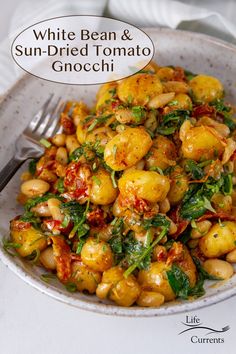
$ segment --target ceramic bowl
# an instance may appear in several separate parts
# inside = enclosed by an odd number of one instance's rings
[[[204,35],[189,32],[164,29],[145,29],[153,41],[156,49],[154,60],[163,65],[178,65],[197,73],[204,73],[218,77],[224,85],[227,99],[236,103],[236,84],[235,79],[236,75],[236,47],[222,41]],[[40,273],[46,273],[41,268],[32,266],[17,257],[11,257],[0,246],[0,258],[9,268],[30,285],[58,300],[83,309],[111,315],[134,316],[159,316],[194,310],[222,301],[236,294],[236,275],[226,282],[220,282],[215,286],[207,282],[205,286],[206,292],[204,296],[193,301],[178,301],[166,303],[161,308],[143,308],[137,307],[123,308],[107,302],[101,302],[97,297],[78,293],[70,293],[56,280],[49,284],[42,281],[40,277]],[[1,168],[6,163],[13,153],[16,138],[34,114],[51,93],[70,99],[83,99],[89,106],[93,103],[98,86],[70,86],[44,81],[27,74],[20,79],[1,101],[0,108],[0,154]],[[20,174],[27,166],[23,166],[0,195],[0,237],[7,236],[9,232],[9,220],[22,212],[21,207],[15,202],[20,183]]]

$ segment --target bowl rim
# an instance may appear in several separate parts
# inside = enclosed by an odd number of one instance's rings
[[[30,274],[18,264],[14,262],[12,258],[1,246],[0,249],[0,260],[12,271],[29,285],[41,292],[59,301],[80,309],[102,314],[105,315],[112,315],[130,317],[150,317],[172,315],[200,309],[212,305],[230,298],[236,295],[236,285],[222,291],[222,292],[206,296],[193,301],[189,300],[182,302],[175,301],[176,304],[172,306],[162,306],[158,308],[136,307],[122,307],[110,304],[105,304],[101,302],[93,302],[93,298],[91,295],[91,301],[84,299],[75,298],[71,293],[66,294],[45,283],[33,274]],[[143,27],[142,30],[147,31],[150,35],[157,32],[177,36],[181,35],[188,38],[192,37],[203,40],[210,43],[224,48],[231,51],[236,55],[236,46],[220,39],[205,34],[181,30],[171,29],[167,28]],[[0,98],[0,104],[3,104],[5,100],[11,92],[15,88],[23,81],[32,75],[24,73]]]

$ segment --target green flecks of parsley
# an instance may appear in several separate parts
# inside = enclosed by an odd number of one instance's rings
[[[65,189],[64,186],[64,182],[63,178],[59,178],[57,182],[57,183],[56,187],[59,193],[64,193]]]
[[[41,222],[40,218],[33,213],[34,212],[26,211],[20,218],[19,220],[24,222],[28,222],[35,228],[40,228],[40,224]]]
[[[111,173],[111,177],[112,183],[114,188],[117,188],[118,187],[115,175],[115,171],[113,169]]]
[[[184,72],[185,76],[188,81],[192,80],[193,78],[197,76],[198,75],[191,72],[192,71],[184,70]]]
[[[92,179],[96,185],[101,186],[101,181],[97,176],[93,175],[92,178]]]
[[[168,227],[162,227],[162,231],[160,233],[157,237],[149,246],[145,247],[141,244],[139,248],[138,252],[136,252],[132,251],[132,255],[131,259],[132,263],[124,273],[124,277],[128,277],[136,268],[142,269],[146,269],[150,264],[151,260],[151,253],[153,249],[166,235],[168,231]],[[150,233],[150,230],[147,230],[147,233]],[[147,237],[148,239],[148,234]]]
[[[112,225],[112,236],[110,240],[109,239],[109,243],[113,252],[116,256],[118,255],[120,256],[123,252],[123,236],[122,236],[124,228],[124,223],[122,218],[115,218],[111,223],[110,225]]]
[[[223,99],[216,99],[209,104],[214,107],[217,112],[223,117],[223,123],[228,126],[230,130],[232,130],[236,129],[236,122],[231,113],[232,108],[229,106],[225,104]]]
[[[134,106],[130,109],[132,110],[132,114],[134,118],[136,123],[141,123],[143,118],[146,116],[146,112],[144,107],[142,106]]]
[[[24,207],[26,211],[30,211],[30,209],[40,203],[46,202],[48,199],[52,198],[56,198],[62,201],[63,199],[63,198],[55,194],[51,193],[46,193],[45,195],[29,199],[25,204]]]
[[[164,216],[160,214],[158,214],[151,218],[144,219],[143,224],[144,229],[148,230],[149,228],[153,227],[157,228],[158,227],[162,227],[168,230],[169,230],[170,225],[170,221]]]
[[[29,174],[35,175],[36,169],[37,160],[35,159],[34,159],[30,161],[28,165],[28,171],[31,173]]]
[[[92,143],[86,143],[82,144],[79,148],[75,149],[70,155],[69,157],[69,161],[78,161],[81,157],[82,155],[88,161],[93,161],[95,158],[96,157],[102,160],[103,162],[104,148],[105,147],[101,146],[100,141],[97,140],[94,144]]]
[[[11,241],[5,237],[2,240],[2,244],[3,248],[7,253],[13,257],[14,257],[18,254],[11,252],[14,251],[22,246],[21,244],[17,243]]]
[[[77,291],[77,287],[75,283],[71,282],[69,282],[65,284],[65,287],[67,291],[72,293]]]
[[[40,279],[47,283],[50,283],[51,280],[53,280],[57,278],[55,274],[51,273],[44,273],[40,275]]]
[[[210,202],[210,201],[214,193],[222,192],[225,196],[231,194],[233,186],[232,185],[232,175],[223,173],[220,178],[216,180],[211,177],[204,183],[191,184],[188,191],[185,193],[180,210],[180,215],[183,219],[192,220],[196,219],[202,216],[208,210],[215,212]]]
[[[91,120],[91,123],[87,130],[89,132],[90,132],[96,127],[101,125],[102,124],[107,122],[107,120],[113,116],[113,114],[109,114],[107,115],[103,115],[94,117],[94,116],[91,117],[87,120],[85,120],[86,124],[90,122]]]
[[[71,202],[63,203],[60,206],[60,207],[64,215],[73,223],[73,227],[69,235],[69,238],[73,237],[76,233],[78,238],[82,237],[88,234],[89,228],[89,227],[86,223],[86,219],[87,213],[89,209],[89,200],[86,205],[86,206],[82,205],[75,201],[69,201]]]
[[[159,167],[155,166],[153,166],[149,168],[150,171],[154,171],[160,173],[158,174],[164,175],[164,174],[163,170]]]
[[[194,287],[191,287],[189,278],[185,272],[176,264],[172,265],[171,269],[166,272],[169,283],[172,289],[176,296],[183,299],[187,299],[190,296],[199,297],[205,294],[204,286],[204,282],[206,279],[213,280],[221,280],[220,278],[212,276],[203,269],[200,262],[197,258],[193,257],[194,262],[196,266],[198,273],[198,278],[196,283]]]
[[[203,169],[200,167],[199,166],[194,160],[188,159],[187,161],[186,159],[185,165],[184,167],[186,172],[191,174],[191,177],[194,179],[199,180],[203,178],[205,174]]]
[[[157,133],[159,133],[163,135],[170,135],[174,133],[178,129],[179,129],[182,124],[185,120],[190,119],[190,111],[188,110],[183,110],[177,109],[163,116],[161,121],[158,127],[157,128]]]

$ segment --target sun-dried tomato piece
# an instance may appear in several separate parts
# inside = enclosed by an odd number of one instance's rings
[[[64,180],[64,186],[67,190],[69,193],[62,194],[68,199],[75,199],[79,201],[84,202],[88,199],[89,196],[92,183],[91,178],[91,171],[89,165],[78,162],[74,163],[74,162],[68,166],[66,170],[66,174]]]
[[[172,246],[168,252],[167,265],[173,264],[174,262],[179,261],[183,259],[183,244],[179,242],[174,242]]]
[[[105,217],[103,209],[97,208],[92,211],[87,213],[87,220],[90,225],[95,227],[97,226],[101,227],[105,225]]]
[[[65,133],[70,135],[75,133],[76,129],[74,124],[71,118],[70,118],[66,115],[65,114],[61,114],[61,117],[60,122],[62,126]]]
[[[177,207],[172,210],[171,211],[168,216],[169,216],[170,219],[175,223],[177,227],[177,232],[176,230],[175,234],[171,235],[172,238],[176,239],[179,235],[183,233],[189,224],[189,221],[181,218],[179,212],[180,207]]]
[[[53,252],[55,258],[57,271],[57,275],[59,279],[62,283],[65,283],[70,279],[71,275],[71,260],[72,262],[70,248],[69,246],[62,237],[58,236],[51,236],[53,251]]]
[[[30,222],[26,222],[16,219],[11,221],[11,230],[16,231],[23,231],[29,229],[31,227],[31,223]]]
[[[184,70],[182,67],[175,67],[174,70],[173,81],[186,81],[186,78]]]
[[[206,115],[214,116],[215,114],[215,108],[212,106],[207,105],[209,104],[202,104],[204,105],[200,105],[194,108],[192,114],[193,117],[200,117]]]

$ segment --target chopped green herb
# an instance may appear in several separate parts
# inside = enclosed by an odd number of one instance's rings
[[[116,256],[119,255],[121,255],[123,252],[122,236],[124,225],[123,219],[121,218],[116,218],[109,224],[113,226],[112,231],[112,236],[110,240],[109,239],[109,243],[113,252]]]
[[[40,218],[33,213],[34,212],[26,211],[22,216],[21,215],[19,220],[25,222],[29,222],[32,226],[36,228],[40,228],[40,222],[41,222]]]
[[[127,98],[127,100],[128,104],[132,104],[133,100],[133,96],[131,95],[130,94]]]
[[[185,77],[186,77],[189,82],[191,80],[196,76],[198,75],[191,72],[192,71],[184,70]]]
[[[117,145],[114,145],[113,147],[113,151],[114,159],[116,157],[117,149]]]
[[[177,109],[163,116],[162,119],[161,124],[158,126],[157,131],[159,133],[163,135],[169,135],[173,134],[176,130],[180,128],[180,127],[184,121],[190,118],[190,111],[188,110],[181,110]]]
[[[235,130],[236,128],[236,122],[231,113],[232,108],[229,106],[225,105],[224,100],[222,99],[217,99],[212,102],[209,104],[215,108],[215,109],[224,119],[223,123],[228,126],[230,130]]]
[[[36,169],[37,160],[34,159],[30,161],[28,165],[28,169],[31,174],[34,175],[35,175]]]
[[[87,161],[91,161],[95,159],[95,157],[96,157],[102,160],[101,162],[103,161],[104,147],[100,145],[100,142],[98,141],[97,140],[94,144],[90,143],[86,143],[82,144],[79,148],[75,149],[71,155],[69,157],[69,161],[78,161],[82,155],[84,157]]]
[[[136,123],[140,123],[145,116],[146,115],[145,108],[142,106],[133,106],[132,109],[132,114],[136,122]]]
[[[114,96],[116,95],[116,88],[115,87],[111,89],[108,91],[112,96]]]
[[[117,188],[117,183],[115,177],[115,172],[113,169],[111,173],[111,177],[112,183],[114,188]]]
[[[3,248],[7,253],[13,257],[17,256],[16,255],[16,254],[11,252],[11,250],[14,250],[20,248],[22,245],[18,243],[12,242],[5,238],[3,238],[2,242]]]
[[[173,100],[167,104],[169,105],[167,106],[174,106],[178,105],[179,102],[177,100]]]
[[[60,206],[60,207],[63,213],[73,222],[74,226],[69,235],[69,238],[72,238],[77,232],[77,234],[79,238],[86,235],[87,234],[89,230],[89,225],[85,224],[87,213],[89,209],[89,200],[87,203],[86,207],[82,205],[75,201],[69,201],[71,202],[63,203]]]
[[[167,233],[168,231],[168,227],[163,227],[162,230],[157,238],[153,241],[151,245],[147,247],[141,246],[143,247],[136,257],[134,252],[132,255],[133,257],[135,256],[134,261],[132,265],[130,265],[128,269],[124,272],[124,277],[128,277],[138,266],[139,269],[143,269],[147,268],[147,265],[149,265],[151,260],[151,252],[156,245],[160,242]]]
[[[43,273],[45,274],[41,274],[40,277],[44,282],[49,283],[50,281],[51,280],[56,279],[56,275],[52,273]]]
[[[190,173],[192,178],[198,180],[202,179],[203,178],[205,174],[204,172],[194,160],[189,160],[191,159],[187,160],[186,159],[185,167],[185,171]]]
[[[169,283],[173,291],[176,295],[177,296],[183,299],[187,299],[189,294],[190,288],[190,283],[189,278],[185,272],[178,266],[174,263],[171,268],[171,269],[166,272]]]
[[[100,125],[106,122],[109,118],[113,116],[113,114],[108,114],[108,115],[96,117],[97,118],[93,118],[92,124],[88,127],[87,131],[90,132],[98,125]]]
[[[36,264],[38,262],[40,255],[40,251],[37,249],[35,250],[29,255],[25,257],[26,260],[33,264]]]
[[[41,196],[33,198],[32,198],[28,200],[27,201],[24,206],[24,207],[26,211],[30,211],[30,209],[40,203],[46,202],[48,199],[52,198],[56,198],[62,201],[63,199],[63,198],[59,196],[52,193],[46,193],[44,196],[40,197]]]
[[[43,138],[39,141],[45,148],[50,148],[52,145],[49,141]]]
[[[85,245],[86,240],[84,238],[80,238],[80,239],[77,245],[76,254],[80,254],[82,250],[84,243]]]
[[[193,259],[199,273],[201,273],[203,275],[204,279],[213,280],[222,280],[222,278],[210,275],[209,273],[205,271],[201,265],[201,264],[198,258],[197,258],[193,256]]]
[[[222,192],[226,195],[231,195],[233,191],[233,185],[232,178],[232,174],[225,174],[227,175],[223,175],[223,179]]]
[[[101,185],[101,181],[97,176],[93,175],[92,178],[96,185],[97,184],[99,187]]]
[[[157,166],[153,166],[148,169],[151,171],[155,171],[162,175],[164,175],[163,170],[159,167]]]
[[[143,225],[144,229],[148,230],[149,228],[154,227],[163,227],[168,230],[170,226],[170,221],[164,216],[160,214],[158,214],[151,218],[144,219]]]
[[[70,292],[72,292],[72,293],[77,291],[77,287],[75,283],[71,282],[68,282],[65,286],[66,290]]]
[[[64,182],[63,178],[59,178],[57,182],[57,189],[59,193],[64,193],[65,189],[64,186]]]
[[[212,195],[216,193],[221,192],[227,195],[231,190],[231,179],[228,175],[223,173],[220,178],[216,180],[211,177],[209,177],[207,181],[203,183],[198,183],[194,184],[194,183],[189,186],[189,190],[185,193],[180,210],[180,214],[182,218],[190,220],[196,219],[203,215],[208,210],[215,212],[210,202]]]

